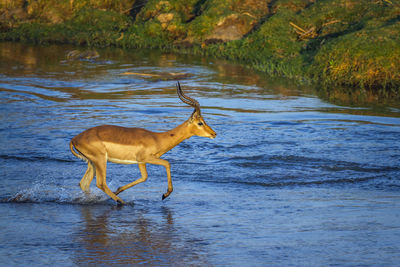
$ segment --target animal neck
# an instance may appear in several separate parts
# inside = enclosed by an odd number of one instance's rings
[[[165,132],[160,133],[160,140],[162,140],[161,144],[160,145],[160,152],[157,154],[160,156],[167,152],[173,148],[186,139],[187,139],[194,135],[189,131],[188,127],[189,121],[185,121],[185,122],[175,128]]]

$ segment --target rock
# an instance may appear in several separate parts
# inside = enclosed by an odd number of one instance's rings
[[[100,56],[99,53],[95,50],[87,50],[82,52],[78,50],[73,50],[69,52],[68,52],[66,57],[68,61],[69,60],[91,60],[96,59]]]
[[[46,13],[45,18],[52,24],[59,24],[63,22],[64,22],[65,18],[62,14],[56,11],[58,10],[52,9],[51,9]]]
[[[220,6],[226,9],[225,13],[230,14],[221,18],[215,23],[211,32],[203,39],[205,43],[209,43],[224,42],[242,39],[247,34],[257,25],[264,16],[268,15],[270,11],[268,5],[270,1],[248,0],[241,0],[239,1],[231,1],[231,5]],[[218,9],[210,10],[206,11],[204,15],[205,15],[211,18],[213,13],[219,13]]]
[[[174,14],[172,13],[163,13],[165,14],[161,14],[156,17],[159,22],[160,22],[163,29],[164,29],[169,26],[168,25],[173,19],[174,18]]]
[[[173,13],[164,13],[166,14],[161,14],[157,16],[157,18],[160,22],[161,23],[169,23],[172,19],[173,21],[174,15]]]
[[[224,42],[242,39],[245,34],[249,33],[257,22],[257,20],[250,18],[250,20],[244,16],[236,14],[232,14],[220,20],[215,27],[211,34],[206,37],[205,40],[206,42],[210,43],[210,40],[213,40],[213,42],[217,42],[217,40]]]
[[[15,3],[12,5],[13,1],[9,7],[1,8],[1,3],[0,6],[0,31],[5,31],[18,25],[19,23],[24,21],[28,19],[28,15],[22,6],[22,3],[20,6]]]

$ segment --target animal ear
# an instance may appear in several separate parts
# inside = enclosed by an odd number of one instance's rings
[[[201,116],[200,111],[195,109],[192,114],[191,116],[191,120],[192,119],[200,118]]]

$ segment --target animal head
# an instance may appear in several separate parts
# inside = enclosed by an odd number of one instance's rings
[[[178,81],[177,84],[177,93],[182,102],[183,102],[195,108],[191,116],[188,121],[190,129],[193,134],[194,135],[203,137],[207,137],[213,139],[217,136],[215,132],[211,127],[207,125],[204,119],[201,114],[200,107],[200,105],[198,101],[192,98],[185,95],[182,90]]]

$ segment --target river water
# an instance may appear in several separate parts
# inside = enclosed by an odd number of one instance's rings
[[[299,86],[286,79],[271,78],[229,62],[185,55],[165,54],[155,51],[108,49],[98,50],[100,57],[94,60],[66,60],[66,54],[75,48],[67,46],[35,47],[12,43],[0,43],[0,175],[0,263],[10,266],[34,265],[81,266],[137,265],[154,266],[328,266],[332,265],[383,266],[397,265],[400,260],[400,112],[399,106],[339,106],[318,98],[309,86]],[[92,183],[90,195],[82,193],[78,184],[86,169],[87,164],[71,155],[68,145],[71,138],[89,127],[106,124],[145,128],[155,131],[164,131],[180,125],[193,111],[176,97],[175,87],[177,77],[187,94],[200,101],[205,121],[219,134],[215,140],[193,136],[163,156],[171,162],[174,191],[168,199],[160,201],[167,188],[165,169],[159,166],[148,165],[149,179],[119,195],[128,205],[118,206]],[[108,163],[107,182],[112,191],[140,177],[137,166]]]

